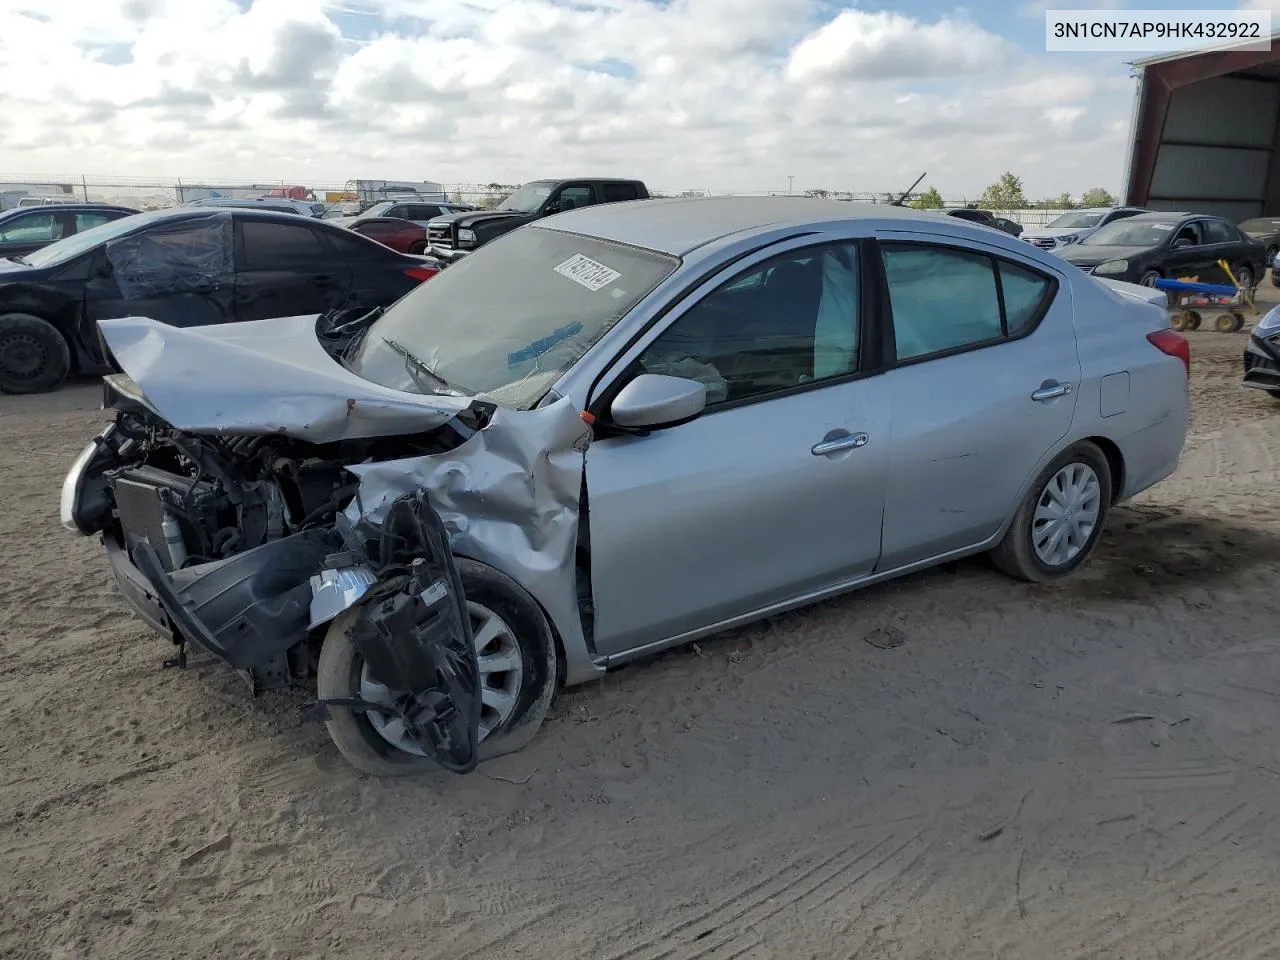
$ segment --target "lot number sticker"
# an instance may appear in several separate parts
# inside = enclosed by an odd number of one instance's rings
[[[553,268],[556,272],[592,291],[596,291],[620,277],[620,273],[581,254],[577,254]]]

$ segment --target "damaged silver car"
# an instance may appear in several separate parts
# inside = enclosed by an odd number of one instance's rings
[[[142,618],[175,643],[179,666],[190,643],[230,663],[256,691],[298,682],[315,687],[316,709],[341,753],[361,771],[394,776],[437,764],[458,772],[527,743],[545,716],[555,690],[645,654],[942,561],[986,551],[1009,574],[1035,582],[1069,574],[1091,555],[1110,507],[1172,473],[1186,436],[1189,351],[1147,289],[1103,283],[1009,236],[901,209],[781,197],[609,204],[555,216],[500,238],[386,309],[359,316],[301,316],[214,327],[175,327],[136,317],[102,321],[101,334],[124,373],[105,378],[105,402],[115,419],[78,457],[62,489],[62,523],[84,535],[100,535],[120,590]]]

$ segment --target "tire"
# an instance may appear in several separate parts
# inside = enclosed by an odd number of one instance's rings
[[[1148,270],[1142,274],[1138,281],[1139,285],[1154,287],[1155,281],[1161,278],[1160,272],[1153,270]]]
[[[518,644],[523,673],[513,712],[487,735],[480,745],[481,761],[519,749],[537,732],[555,693],[558,669],[556,645],[549,623],[536,601],[512,579],[490,567],[459,557],[456,562],[468,603],[483,606],[507,623]],[[366,715],[341,708],[332,708],[325,726],[340,754],[357,769],[378,777],[408,776],[441,769],[433,760],[402,750],[381,736]],[[325,637],[317,665],[317,691],[319,700],[359,696],[363,660],[347,632],[356,611],[347,611],[334,620]]]
[[[1280,390],[1267,390],[1266,393],[1275,399],[1280,400]]]
[[[1200,313],[1193,310],[1187,311],[1185,329],[1192,331],[1199,329],[1202,321],[1202,317]]]
[[[997,567],[1014,578],[1032,582],[1046,582],[1068,575],[1086,561],[1095,548],[1104,526],[1112,495],[1112,480],[1108,461],[1093,443],[1081,442],[1064,451],[1041,471],[1014,515],[1002,541],[992,552],[992,558]],[[1058,563],[1047,563],[1037,552],[1033,542],[1035,515],[1042,498],[1047,498],[1049,485],[1060,472],[1074,465],[1084,466],[1092,471],[1097,483],[1097,514],[1091,530],[1077,552]]]
[[[1278,252],[1280,252],[1280,248],[1272,246],[1266,249],[1264,256],[1265,260],[1264,269],[1274,263],[1275,258]]]
[[[0,392],[15,394],[41,393],[53,390],[65,380],[71,369],[71,358],[68,343],[54,326],[40,317],[23,313],[0,314]]]
[[[1247,291],[1252,291],[1256,286],[1254,275],[1252,268],[1246,264],[1234,269],[1233,272],[1240,287]]]

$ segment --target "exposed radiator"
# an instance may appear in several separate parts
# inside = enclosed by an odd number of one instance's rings
[[[163,527],[165,508],[161,490],[169,490],[179,497],[192,487],[191,479],[147,466],[141,466],[120,471],[112,483],[118,519],[124,532],[126,545],[130,545],[132,538],[145,538],[156,552],[166,570],[173,570],[177,566],[166,542]],[[212,491],[212,485],[203,481],[195,484],[196,495]]]

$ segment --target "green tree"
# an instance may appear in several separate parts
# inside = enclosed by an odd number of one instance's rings
[[[942,197],[936,187],[931,185],[925,192],[921,194],[911,201],[910,205],[917,209],[940,209],[944,207],[944,202]]]
[[[1081,199],[1081,206],[1086,207],[1110,207],[1116,204],[1115,197],[1102,187],[1093,187],[1084,193]]]
[[[1006,171],[996,182],[988,186],[981,197],[980,202],[983,206],[996,209],[1023,209],[1029,206],[1023,191],[1023,185],[1021,179],[1012,172]]]

